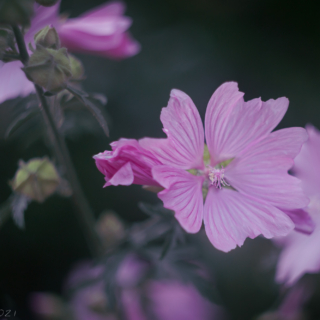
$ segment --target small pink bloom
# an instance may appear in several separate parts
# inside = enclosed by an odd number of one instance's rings
[[[125,9],[125,5],[121,2],[112,2],[105,4],[86,13],[78,18],[68,19],[63,21],[59,20],[59,11],[60,1],[52,7],[44,7],[35,3],[34,8],[35,14],[31,22],[31,26],[24,36],[26,43],[33,42],[34,35],[45,26],[50,25],[56,28],[63,44],[70,51],[87,53],[117,59],[123,59],[134,55],[138,53],[140,49],[140,45],[131,37],[127,30],[131,24],[131,19],[123,16]],[[27,79],[24,73],[20,68],[24,65],[19,61],[4,63],[0,62],[0,104],[6,100],[15,98],[19,96],[24,97],[35,91],[33,84]]]
[[[140,47],[139,43],[132,39],[127,31],[133,22],[130,18],[123,16],[125,9],[125,5],[121,2],[110,2],[88,12],[77,18],[69,19],[59,27],[58,32],[63,45],[67,47],[70,51],[87,53],[119,59],[126,58],[135,55],[140,51]]]
[[[307,210],[315,224],[315,231],[310,235],[306,235],[295,232],[290,233],[287,237],[278,239],[279,243],[284,246],[278,262],[276,278],[278,282],[284,282],[288,285],[292,285],[302,277],[306,273],[318,273],[320,270],[320,165],[320,132],[315,128],[311,126],[307,126],[307,131],[310,139],[304,144],[300,153],[295,159],[295,164],[292,170],[296,176],[301,179],[303,188],[305,192],[310,198],[310,203]]]
[[[146,170],[152,170],[152,178],[165,189],[158,194],[165,207],[175,211],[175,216],[186,231],[192,233],[198,232],[204,220],[207,235],[214,246],[223,251],[228,251],[242,244],[247,237],[254,238],[260,234],[268,238],[288,234],[294,227],[294,223],[284,211],[296,210],[293,214],[304,220],[297,209],[306,207],[309,201],[302,191],[299,180],[287,173],[293,164],[293,159],[299,152],[303,143],[308,138],[304,128],[289,128],[270,133],[278,124],[286,112],[288,105],[288,99],[284,98],[262,102],[260,98],[244,102],[243,93],[239,92],[236,82],[229,82],[220,86],[210,99],[205,118],[205,132],[197,109],[189,96],[178,90],[172,90],[168,106],[162,109],[161,118],[168,139],[160,139],[144,138],[138,142],[145,152],[149,151],[161,165],[153,165],[150,161]],[[142,159],[137,148],[136,159]],[[204,136],[206,136],[207,148],[204,143]],[[121,164],[132,162],[128,159]],[[202,196],[206,196],[205,203]]]

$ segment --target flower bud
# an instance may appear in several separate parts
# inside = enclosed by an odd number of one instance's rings
[[[56,50],[60,48],[60,40],[55,28],[47,26],[41,30],[37,33],[35,34],[34,38],[35,44],[37,48],[42,47],[54,49],[56,49]]]
[[[72,76],[72,80],[82,80],[84,77],[84,68],[80,60],[74,56],[70,54],[69,53],[69,57],[71,68]]]
[[[39,202],[42,202],[48,197],[55,192],[59,184],[60,180],[58,173],[53,164],[46,158],[36,158],[32,159],[26,163],[20,161],[19,165],[20,167],[16,173],[13,179],[10,183],[13,190],[17,193],[22,194],[30,198]]]
[[[59,0],[36,0],[36,2],[43,6],[48,7],[55,5]]]
[[[51,92],[58,92],[62,90],[66,87],[67,82],[72,76],[70,61],[67,52],[66,48],[62,48],[58,50],[47,48],[39,47],[31,56],[29,60],[28,65],[22,69],[25,73],[29,80],[41,86],[47,90]]]
[[[2,23],[15,24],[28,25],[30,21],[30,17],[33,13],[33,0],[0,0],[0,22]]]

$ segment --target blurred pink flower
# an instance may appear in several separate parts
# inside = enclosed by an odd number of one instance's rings
[[[119,319],[134,320],[146,320],[150,319],[167,320],[209,320],[213,319],[218,320],[225,319],[223,309],[213,304],[201,296],[192,285],[183,284],[176,280],[152,280],[146,276],[150,266],[135,255],[130,254],[124,259],[116,273],[113,285],[114,292],[121,315],[109,309],[105,286],[103,279],[105,279],[104,266],[93,266],[90,262],[81,264],[72,271],[67,281],[65,289],[72,293],[67,306],[51,295],[38,293],[32,295],[31,306],[35,313],[46,317],[54,315],[59,319],[70,318],[77,320],[115,320]]]
[[[140,51],[140,44],[134,40],[127,31],[133,22],[130,18],[123,16],[125,9],[125,5],[121,2],[110,2],[92,10],[84,14],[77,18],[69,19],[59,26],[58,31],[63,46],[67,47],[71,51],[88,53],[118,59],[126,58],[135,55]]]
[[[69,51],[87,53],[115,59],[123,59],[134,55],[138,53],[140,49],[139,43],[134,40],[127,31],[132,22],[130,18],[123,16],[125,9],[124,3],[117,1],[105,4],[88,12],[77,18],[59,20],[59,12],[60,0],[57,4],[51,7],[46,7],[36,4],[34,6],[35,15],[32,19],[30,28],[26,33],[24,38],[27,43],[33,42],[34,35],[45,26],[50,25],[56,28],[59,34],[63,46],[67,47]],[[0,62],[0,104],[6,100],[15,98],[19,96],[24,97],[35,91],[33,84],[27,79],[24,73],[20,68],[24,65],[19,61],[6,63]]]
[[[307,320],[306,316],[303,311],[305,305],[308,301],[312,295],[314,291],[314,287],[311,283],[307,282],[302,282],[291,288],[286,294],[283,300],[277,310],[275,311],[265,313],[256,319],[259,320]]]
[[[310,236],[294,232],[290,233],[287,237],[278,239],[279,243],[284,246],[279,259],[277,269],[276,280],[281,283],[285,282],[288,285],[292,285],[301,277],[306,273],[316,273],[320,271],[320,169],[319,165],[320,161],[320,132],[310,124],[307,128],[309,139],[303,146],[301,151],[295,159],[295,164],[293,168],[293,172],[297,177],[301,179],[303,189],[310,198],[310,203],[308,207],[308,211],[315,224],[315,230]]]
[[[303,143],[308,138],[304,128],[289,128],[270,133],[278,124],[286,112],[289,103],[287,97],[262,102],[260,98],[244,102],[243,93],[238,91],[237,83],[229,82],[220,86],[214,93],[209,102],[205,118],[205,132],[207,147],[204,143],[204,129],[199,113],[190,97],[181,91],[173,89],[167,107],[162,109],[161,118],[168,139],[159,139],[145,138],[139,141],[139,145],[143,148],[143,152],[137,147],[132,159],[125,158],[116,150],[95,156],[98,167],[106,176],[107,184],[152,184],[148,181],[139,179],[131,166],[138,161],[141,166],[145,165],[145,171],[152,172],[152,178],[165,189],[158,194],[165,207],[175,211],[175,216],[186,231],[192,233],[198,232],[204,220],[207,235],[214,246],[223,251],[228,251],[242,244],[247,237],[253,238],[261,234],[268,238],[288,234],[294,227],[293,219],[289,218],[288,214],[294,218],[295,222],[306,224],[305,220],[309,220],[308,214],[298,209],[307,206],[309,201],[302,191],[299,180],[287,173],[293,164],[293,159],[299,152]],[[146,163],[144,155],[149,151],[148,158],[153,160]],[[157,161],[162,163],[156,166]]]

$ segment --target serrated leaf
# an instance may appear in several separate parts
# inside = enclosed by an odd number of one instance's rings
[[[109,136],[109,132],[108,125],[104,117],[102,112],[99,107],[94,104],[88,97],[88,94],[80,90],[69,85],[65,88],[69,91],[86,106],[93,115],[96,118],[106,135]]]

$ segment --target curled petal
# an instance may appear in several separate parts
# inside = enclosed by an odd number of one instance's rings
[[[120,168],[112,177],[112,178],[108,180],[104,187],[112,185],[116,186],[120,185],[124,185],[127,186],[132,184],[134,180],[134,175],[131,166],[130,162],[128,162]]]
[[[140,140],[139,143],[145,148],[149,150],[164,164],[183,169],[203,168],[204,134],[202,122],[198,111],[190,97],[181,91],[175,89],[171,91],[168,106],[162,109],[161,116],[161,120],[163,124],[164,130],[168,137],[167,139],[155,139],[145,138]]]
[[[97,167],[105,176],[106,184],[105,186],[122,184],[121,185],[137,184],[144,185],[160,186],[152,177],[151,168],[157,165],[162,164],[148,151],[143,149],[136,140],[120,139],[120,140],[112,143],[111,145],[113,150],[104,152],[94,156]]]
[[[218,249],[227,252],[233,249],[237,246],[242,246],[247,237],[254,238],[261,234],[267,238],[286,235],[295,227],[290,218],[282,211],[266,203],[253,198],[250,198],[235,191],[227,189],[219,190],[213,187],[209,189],[204,208],[204,217],[205,229],[208,237],[212,244]]]
[[[276,100],[271,99],[266,102],[262,102],[260,98],[245,102],[243,99],[243,93],[238,90],[237,82],[227,82],[222,85],[215,91],[208,104],[205,119],[205,125],[206,139],[211,158],[211,165],[215,165],[223,161],[233,158],[240,152],[250,144],[270,133],[277,125],[283,117],[288,107],[289,102],[287,98],[280,98]]]
[[[165,208],[175,211],[175,216],[181,225],[187,232],[194,233],[198,232],[201,228],[203,215],[203,198],[202,191],[203,177],[193,175],[185,171],[167,166],[157,166],[152,169],[154,179],[160,183],[166,189],[158,193],[158,197],[163,201]]]
[[[302,233],[307,234],[312,234],[312,233],[315,229],[315,223],[311,217],[308,212],[302,209],[298,209],[294,210],[281,210],[283,211],[289,216],[294,223],[295,225],[295,230]]]
[[[303,143],[307,140],[306,130],[302,128],[288,128],[273,132],[265,138],[250,146],[236,157],[226,168],[225,175],[228,182],[237,190],[242,193],[267,201],[271,204],[280,208],[289,210],[294,209],[303,208],[307,206],[309,201],[302,190],[300,180],[292,176],[287,173],[293,164],[293,159],[299,152]]]

